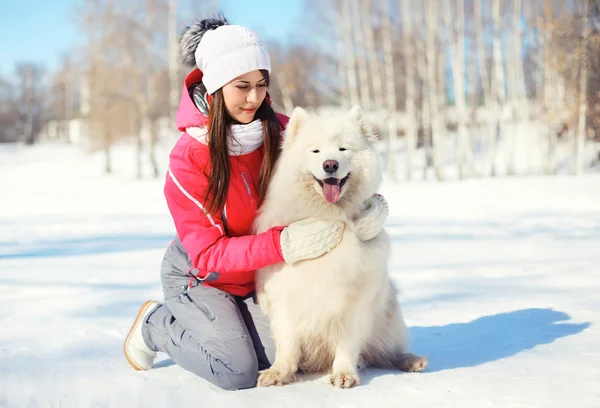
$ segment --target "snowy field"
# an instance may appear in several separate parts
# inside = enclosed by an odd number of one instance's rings
[[[162,195],[162,180],[134,180],[134,153],[121,150],[115,157],[115,175],[102,175],[102,155],[87,156],[72,147],[43,145],[28,149],[17,146],[0,146],[0,407],[276,407],[340,407],[600,407],[600,180],[600,174],[589,173],[581,177],[524,177],[401,184],[385,184],[382,191],[392,207],[386,227],[394,242],[390,271],[401,291],[400,298],[415,352],[429,357],[430,367],[422,374],[409,374],[373,369],[362,373],[362,384],[353,390],[331,389],[323,376],[303,377],[299,383],[285,387],[224,392],[173,364],[166,356],[160,354],[154,369],[145,373],[132,370],[122,355],[122,342],[142,301],[162,297],[158,273],[162,254],[175,233]]]

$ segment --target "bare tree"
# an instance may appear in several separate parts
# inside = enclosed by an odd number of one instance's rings
[[[507,174],[514,175],[516,171],[516,162],[518,155],[518,150],[523,141],[517,139],[524,136],[519,131],[522,120],[527,118],[527,113],[523,111],[527,109],[527,105],[524,101],[525,95],[525,88],[524,81],[521,30],[522,8],[521,0],[512,0],[512,33],[513,45],[512,50],[507,67],[507,79],[509,95],[511,119],[511,132],[506,132],[504,136],[506,143],[506,164]]]
[[[337,57],[319,49],[303,44],[296,44],[285,48],[275,43],[268,43],[272,64],[272,82],[269,88],[269,93],[277,108],[282,107],[284,111],[290,113],[294,106],[319,106],[325,104],[333,104],[338,105],[348,103],[340,99],[340,92],[337,88],[336,74],[339,67]],[[345,81],[341,81],[342,85],[347,84]]]
[[[540,13],[539,26],[543,33],[543,55],[541,64],[542,66],[542,106],[547,125],[548,149],[546,156],[546,165],[545,170],[546,174],[555,174],[556,170],[556,159],[557,135],[555,110],[557,103],[556,93],[559,79],[556,73],[554,60],[556,57],[551,48],[552,38],[553,13],[551,0],[541,0],[542,13]]]
[[[429,0],[423,4],[427,9],[426,19],[427,33],[426,49],[427,67],[427,78],[429,101],[429,112],[431,124],[432,144],[432,159],[435,177],[439,181],[443,181],[442,170],[442,157],[443,143],[442,136],[444,132],[444,123],[442,115],[440,111],[440,96],[439,81],[437,77],[438,57],[437,45],[438,13],[437,0]]]
[[[84,49],[89,65],[85,77],[87,85],[94,97],[89,100],[88,128],[93,147],[101,146],[106,155],[106,171],[111,172],[110,149],[116,140],[134,138],[138,146],[135,164],[138,177],[142,177],[143,160],[146,156],[155,178],[160,174],[154,150],[159,139],[159,119],[172,117],[171,107],[175,98],[172,92],[174,77],[178,70],[169,69],[169,64],[168,41],[174,37],[168,35],[169,23],[173,29],[171,4],[164,0],[138,0],[131,2],[115,0],[84,0],[77,11],[79,27],[87,32],[88,41]]]
[[[471,143],[476,136],[482,144],[490,139],[488,132],[495,132],[488,115],[481,115],[481,113],[489,109],[491,105],[490,90],[490,85],[486,44],[484,40],[485,32],[483,22],[483,17],[484,13],[482,5],[482,0],[473,0],[473,30],[471,46],[472,54],[469,59],[470,67],[470,84],[472,89],[471,100],[472,100],[471,107]],[[478,167],[477,172],[483,173],[484,168]],[[486,118],[481,122],[482,116]]]
[[[479,69],[479,75],[483,96],[484,105],[488,105],[490,102],[490,82],[487,67],[486,49],[484,39],[483,11],[482,4],[482,0],[474,0],[474,27],[475,39],[477,46],[477,57]]]
[[[468,133],[466,125],[467,119],[466,103],[465,80],[465,58],[464,54],[465,44],[464,0],[456,0],[456,15],[452,16],[452,9],[450,4],[450,0],[445,0],[444,3],[445,8],[444,12],[445,24],[449,34],[450,49],[452,54],[451,61],[454,90],[455,103],[458,127],[457,132],[457,160],[459,175],[459,179],[465,178],[465,166],[469,165],[472,174],[472,153],[468,137]]]
[[[131,105],[130,95],[132,81],[135,85],[135,81],[127,70],[122,55],[122,43],[128,40],[132,30],[119,30],[119,26],[121,11],[116,0],[86,0],[76,6],[77,24],[85,32],[87,41],[80,52],[85,58],[87,66],[84,72],[84,84],[82,88],[86,91],[82,101],[91,149],[101,149],[105,156],[105,172],[112,172],[111,148],[116,141],[132,134],[134,129],[135,107]]]
[[[427,172],[429,168],[433,167],[433,150],[431,108],[431,94],[429,91],[429,68],[426,41],[415,41],[416,61],[417,61],[418,95],[420,95],[418,106],[418,122],[417,127],[421,129],[422,134],[421,143],[424,153],[423,179],[427,178]],[[419,36],[418,27],[425,27],[425,31],[424,35],[427,36],[428,32],[426,26],[426,16],[425,7],[423,4],[414,15],[416,23],[415,26],[415,37]],[[419,140],[417,140],[417,146],[419,146]]]
[[[337,22],[336,25],[340,34],[338,37],[337,45],[338,51],[337,55],[338,59],[337,65],[338,67],[338,77],[340,90],[339,91],[340,96],[339,101],[340,105],[349,108],[350,94],[349,81],[348,77],[349,73],[346,68],[345,55],[345,46],[343,38],[343,26],[341,22]]]
[[[363,109],[367,110],[371,110],[371,101],[369,89],[369,72],[367,64],[366,43],[363,26],[367,24],[369,21],[365,21],[365,16],[361,15],[360,0],[350,0],[350,13],[352,17],[352,31],[354,35],[356,48],[357,49],[356,56],[359,78],[359,84],[358,88],[360,92],[360,102]]]
[[[0,143],[11,142],[16,142],[18,139],[18,133],[17,131],[19,119],[19,113],[17,109],[18,104],[16,98],[16,91],[14,85],[7,80],[0,77]]]
[[[392,30],[390,21],[388,0],[381,0],[382,25],[383,47],[384,51],[385,79],[388,113],[387,122],[388,132],[387,136],[388,146],[387,166],[390,177],[394,180],[396,179],[396,155],[396,144],[398,135],[397,122],[396,93],[396,87],[393,56],[392,39]]]
[[[384,109],[385,103],[381,65],[380,61],[377,55],[378,49],[374,37],[374,31],[376,8],[376,4],[374,0],[364,0],[360,2],[361,6],[360,13],[365,22],[361,25],[364,33],[366,51],[368,60],[369,76],[370,77],[373,91],[374,100],[374,104],[377,109]]]
[[[406,157],[406,176],[409,181],[412,177],[412,163],[413,155],[417,142],[416,94],[415,83],[415,64],[416,66],[414,47],[414,41],[411,16],[408,1],[401,1],[402,24],[403,30],[404,52],[404,59],[406,72],[405,75],[405,109],[407,121],[405,135]]]
[[[587,62],[589,30],[589,19],[588,15],[589,11],[589,0],[583,0],[582,21],[582,29],[581,54],[579,60],[579,96],[577,125],[575,149],[575,174],[580,175],[583,171],[583,153],[586,136],[587,91],[588,87],[588,73]]]
[[[501,41],[501,0],[492,0],[493,31],[493,57],[491,86],[492,114],[493,117],[492,122],[493,132],[490,132],[488,144],[488,155],[490,175],[494,176],[497,175],[496,162],[496,140],[502,132],[501,120],[502,110],[505,100],[505,86],[502,54]]]
[[[348,83],[348,89],[350,100],[350,105],[354,106],[360,103],[360,99],[358,91],[358,86],[356,74],[356,61],[355,50],[352,32],[353,34],[351,15],[350,0],[342,0],[342,20],[338,24],[340,27],[340,31],[344,40],[345,60],[346,76]]]
[[[134,99],[141,112],[142,128],[147,136],[147,146],[148,156],[152,169],[152,174],[156,178],[160,175],[155,153],[155,149],[159,139],[157,122],[161,113],[156,109],[158,100],[158,81],[161,69],[165,66],[163,58],[156,57],[156,36],[168,30],[168,25],[161,30],[156,29],[156,21],[164,21],[159,17],[160,9],[165,5],[159,0],[145,0],[145,4],[142,5],[145,16],[140,28],[142,36],[148,39],[140,42],[143,44],[142,59],[144,61],[141,82],[141,87],[136,90]],[[138,132],[138,149],[137,172],[138,178],[142,178],[141,153],[144,149],[144,144],[140,132]],[[172,94],[168,102],[172,102]]]
[[[175,121],[177,108],[179,100],[180,83],[179,80],[179,67],[178,52],[179,48],[177,26],[177,22],[178,0],[168,0],[168,61],[169,83],[169,102],[171,122],[170,126],[175,127]]]
[[[48,125],[53,125],[46,130],[46,136],[53,136],[57,140],[61,140],[68,143],[72,142],[71,127],[71,121],[78,115],[77,108],[78,101],[76,95],[79,88],[79,75],[72,55],[66,53],[62,55],[61,61],[56,70],[49,75],[49,83],[50,89],[47,90],[46,116],[49,121]]]
[[[291,115],[294,108],[294,106],[291,95],[290,85],[286,78],[285,71],[279,71],[275,76],[278,85],[281,92],[282,101],[286,114]]]
[[[41,85],[44,73],[44,69],[38,64],[30,62],[17,63],[16,72],[19,84],[18,86],[20,110],[22,141],[26,144],[31,145],[37,141],[42,126],[43,116],[42,118],[44,99],[44,94]]]

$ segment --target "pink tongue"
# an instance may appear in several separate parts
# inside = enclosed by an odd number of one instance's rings
[[[323,189],[324,195],[327,201],[331,203],[334,203],[338,201],[340,196],[340,188],[339,184],[326,184],[328,183],[324,184]]]

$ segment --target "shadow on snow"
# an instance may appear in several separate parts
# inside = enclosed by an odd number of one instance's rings
[[[429,357],[429,366],[426,372],[434,372],[465,367],[471,367],[509,357],[537,346],[551,343],[558,339],[577,334],[590,327],[590,323],[570,323],[568,314],[551,309],[531,308],[482,317],[467,323],[455,323],[442,326],[421,327],[417,326],[409,328],[414,353]]]
[[[44,241],[40,241],[24,244],[9,242],[0,243],[0,260],[5,259],[38,258],[47,257],[59,257],[89,255],[108,253],[164,248],[165,250],[173,238],[173,235],[160,234],[155,235],[148,234],[142,235],[121,235],[99,236],[88,238],[81,238],[58,240]]]

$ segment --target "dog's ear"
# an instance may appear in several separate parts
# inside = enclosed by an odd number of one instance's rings
[[[377,138],[371,126],[370,126],[364,121],[363,110],[359,105],[355,105],[349,110],[348,115],[359,125],[361,133],[366,140],[370,143],[376,142]]]
[[[307,111],[300,107],[296,107],[292,112],[291,116],[285,130],[284,137],[284,149],[292,144],[300,129],[305,122],[309,117],[309,115]]]

